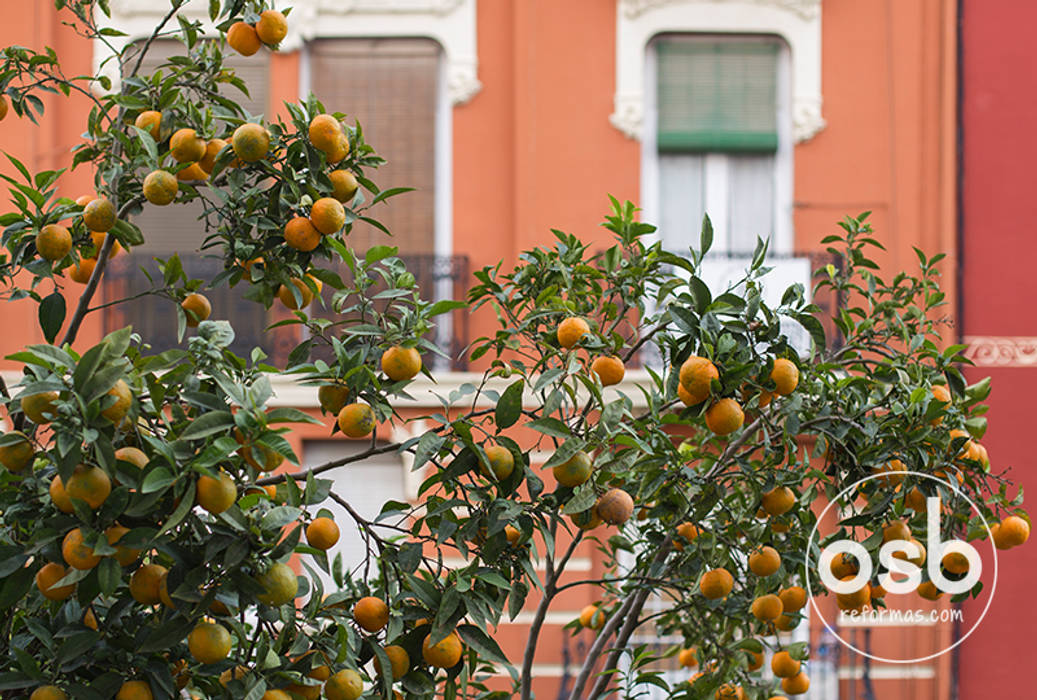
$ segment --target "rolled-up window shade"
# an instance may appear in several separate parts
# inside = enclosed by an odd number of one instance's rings
[[[700,152],[773,153],[778,147],[776,94],[778,43],[772,42],[720,40],[712,41],[664,38],[657,42],[658,127],[658,149],[665,152]]]

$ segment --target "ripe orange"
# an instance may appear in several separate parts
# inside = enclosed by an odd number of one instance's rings
[[[840,593],[836,594],[836,598],[839,609],[847,612],[864,610],[870,603],[871,599],[870,585],[864,582],[859,588],[850,593]],[[853,576],[846,576],[841,581],[848,581],[853,579]]]
[[[805,589],[799,586],[792,586],[781,590],[778,595],[783,605],[783,609],[785,613],[796,612],[803,608],[806,603],[807,595]]]
[[[291,282],[298,291],[302,301],[300,305],[292,291],[283,284],[278,291],[278,298],[288,309],[295,310],[309,306],[314,297],[314,292],[307,283],[298,278],[291,278]],[[318,295],[322,288],[322,282],[311,275],[306,275],[307,278],[316,288]]]
[[[99,468],[80,465],[74,472],[65,485],[66,493],[70,499],[79,499],[85,502],[93,510],[99,509],[111,493],[111,481],[106,472]]]
[[[584,319],[577,317],[570,317],[563,320],[559,325],[556,332],[558,341],[562,348],[573,349],[582,337],[590,332],[589,326]]]
[[[780,516],[792,509],[796,502],[796,495],[794,491],[788,487],[778,487],[764,494],[762,498],[762,507],[770,516]]]
[[[590,477],[593,467],[590,455],[583,451],[579,451],[566,461],[553,467],[552,473],[556,481],[561,485],[567,487],[576,487],[586,482]]]
[[[455,630],[440,640],[432,641],[431,634],[426,637],[422,646],[422,654],[425,661],[428,665],[439,668],[451,668],[459,662],[463,653],[463,643]]]
[[[203,475],[199,477],[196,488],[196,504],[212,514],[217,514],[223,512],[232,506],[237,499],[237,487],[233,479],[226,472],[220,471],[218,479]]]
[[[84,258],[65,268],[64,272],[74,281],[81,284],[86,284],[90,279],[94,271],[96,264],[96,260],[91,258]]]
[[[349,389],[345,385],[339,384],[322,385],[318,390],[318,400],[321,407],[324,411],[337,415],[346,404],[349,397]]]
[[[258,471],[262,472],[275,470],[285,460],[284,456],[272,448],[262,443],[257,443],[245,445],[243,439],[237,431],[235,431],[235,439],[244,446],[238,452],[245,462]]]
[[[256,576],[256,581],[264,588],[264,593],[256,596],[259,601],[273,607],[278,607],[292,601],[298,592],[298,580],[294,571],[284,563],[274,563],[265,573]]]
[[[706,358],[692,355],[682,363],[679,373],[679,385],[684,391],[686,395],[681,397],[686,405],[695,405],[707,399],[711,392],[711,382],[719,379],[719,372],[715,365]]]
[[[930,581],[925,581],[919,585],[916,592],[921,597],[927,600],[936,601],[944,594],[935,584]]]
[[[170,153],[177,162],[186,163],[199,161],[205,156],[207,144],[205,140],[199,137],[193,128],[182,128],[173,133],[170,139]],[[91,227],[91,230],[102,230]]]
[[[261,41],[254,27],[242,21],[233,24],[227,31],[226,35],[228,45],[240,54],[244,56],[252,56],[260,49]]]
[[[634,504],[633,499],[624,489],[612,488],[600,497],[597,502],[596,509],[599,516],[605,523],[622,526],[633,514]]]
[[[225,659],[231,651],[232,641],[230,633],[222,625],[208,622],[203,622],[195,626],[188,636],[188,647],[191,654],[196,660],[204,664],[213,664]]]
[[[324,687],[325,696],[329,700],[357,700],[363,693],[363,680],[357,672],[351,669],[344,669],[329,677]]]
[[[57,410],[56,403],[59,397],[58,392],[50,391],[30,395],[21,397],[20,402],[20,406],[23,413],[34,423],[42,425],[50,422],[52,418],[57,415]]]
[[[64,513],[72,513],[74,509],[60,476],[56,474],[50,482],[49,490],[49,494],[53,503],[58,510]]]
[[[219,154],[229,143],[223,139],[215,138],[208,141],[206,147],[205,155],[198,161],[197,165],[204,171],[211,174],[215,165],[215,161]]]
[[[308,128],[308,136],[311,144],[316,148],[326,153],[335,149],[344,136],[344,132],[341,123],[329,114],[319,114],[312,118]]]
[[[0,447],[0,464],[10,471],[15,473],[20,472],[33,463],[34,455],[34,449],[32,444],[22,432],[13,430],[11,434],[18,436],[18,442]]]
[[[232,148],[239,159],[246,163],[256,162],[266,157],[270,147],[270,133],[262,125],[254,123],[244,123],[235,129],[232,136]],[[199,160],[205,155],[204,151]]]
[[[801,618],[795,618],[788,614],[784,614],[775,621],[774,625],[777,630],[786,632],[794,630],[798,625]]]
[[[602,356],[597,358],[592,362],[591,371],[596,374],[601,382],[602,386],[609,386],[617,384],[621,382],[625,375],[625,366],[620,358],[613,356]]]
[[[344,406],[338,414],[337,423],[341,431],[346,435],[353,438],[360,438],[372,434],[377,424],[375,413],[369,405],[360,403],[353,403]]]
[[[343,131],[336,139],[331,149],[325,151],[326,162],[330,165],[336,164],[344,160],[349,153],[350,149],[348,138]]]
[[[115,397],[116,401],[101,411],[101,415],[116,424],[120,423],[129,411],[132,403],[132,393],[129,386],[123,379],[119,379],[107,393],[107,396]]]
[[[800,672],[801,666],[801,662],[791,657],[787,651],[778,651],[772,656],[771,663],[771,669],[774,675],[780,678],[790,678],[795,676]]]
[[[951,552],[944,555],[941,561],[942,567],[952,574],[963,574],[968,572],[969,568],[969,562],[965,555],[959,552]]]
[[[714,696],[714,700],[745,700],[744,690],[740,686],[736,686],[729,684],[724,684],[717,689]],[[755,670],[751,665],[748,670]]]
[[[38,687],[30,696],[29,700],[67,700],[67,695],[60,689],[56,686],[50,685]]]
[[[521,531],[511,525],[505,525],[505,531],[506,537],[510,545],[514,546],[518,543],[522,535]]]
[[[903,520],[897,520],[883,527],[883,543],[895,540],[911,540],[911,531],[909,526]]]
[[[407,672],[410,666],[410,659],[408,653],[403,647],[396,645],[389,645],[383,649],[389,659],[393,680],[397,680],[403,677]],[[374,663],[376,672],[381,673],[381,666],[377,656],[374,656]]]
[[[166,568],[157,564],[144,564],[134,572],[130,579],[129,589],[134,600],[144,605],[154,605],[161,602],[160,587],[163,578],[168,572]]]
[[[872,600],[876,600],[884,598],[887,594],[887,591],[880,585],[876,583],[870,586],[870,596]]]
[[[382,599],[372,596],[362,597],[355,605],[352,614],[354,621],[365,630],[370,633],[378,632],[388,624],[389,618],[389,609],[387,605]]]
[[[896,558],[908,561],[920,567],[925,562],[927,554],[924,546],[916,539],[912,537],[907,540],[917,547],[917,554],[909,556],[902,552],[894,552],[893,556]]]
[[[879,483],[892,487],[898,485],[903,482],[907,468],[905,464],[899,459],[892,459],[884,465],[872,469],[872,474],[883,474],[884,476],[875,480]]]
[[[698,663],[696,656],[696,650],[693,648],[684,648],[679,651],[678,656],[678,661],[681,666],[687,668],[697,667]]]
[[[75,590],[75,584],[71,584],[54,588],[54,584],[66,576],[68,572],[62,565],[53,562],[44,565],[36,574],[35,579],[37,587],[42,595],[50,600],[58,601],[66,599],[72,595]]]
[[[233,668],[229,668],[222,672],[219,677],[219,683],[225,688],[228,683],[232,680],[239,680],[245,678],[249,672],[249,668],[239,665]]]
[[[264,692],[260,699],[261,700],[292,700],[292,698],[287,692],[276,689],[272,689]]]
[[[167,205],[174,201],[179,189],[177,178],[166,170],[155,170],[148,174],[143,181],[143,194],[150,203],[162,206]]]
[[[706,425],[715,435],[724,436],[730,434],[741,428],[744,422],[744,414],[737,401],[731,398],[724,398],[712,404],[705,414]]]
[[[35,238],[35,243],[40,256],[46,260],[55,261],[62,259],[72,250],[72,238],[67,228],[56,224],[50,224],[43,227]]]
[[[905,505],[917,512],[921,512],[926,510],[926,497],[917,487],[913,487],[905,496]]]
[[[109,199],[102,197],[91,200],[84,208],[82,214],[85,227],[91,231],[96,231],[105,233],[112,229],[116,221],[116,214],[115,207]]]
[[[97,259],[104,244],[106,238],[108,234],[100,232],[91,232],[90,235],[94,251],[89,257]],[[114,258],[121,250],[121,244],[115,239],[108,253],[108,259]]]
[[[599,604],[589,604],[582,609],[579,618],[580,623],[583,628],[597,630],[603,627],[605,620],[605,614],[601,611]]]
[[[702,577],[700,581],[700,590],[707,599],[714,600],[724,598],[730,593],[733,587],[734,581],[733,577],[730,572],[722,568],[708,570]]]
[[[570,518],[573,524],[578,528],[585,531],[589,531],[594,529],[601,525],[602,521],[595,507],[588,510],[572,514]]]
[[[204,170],[198,162],[189,164],[189,166],[177,172],[176,177],[178,181],[189,182],[196,182],[208,180],[209,175],[208,171]]]
[[[310,221],[319,232],[328,235],[334,234],[343,228],[346,220],[345,209],[340,201],[331,197],[323,197],[313,203],[310,213]]]
[[[115,546],[116,550],[114,557],[122,567],[132,565],[140,556],[141,550],[131,548],[124,546],[116,546],[125,534],[129,532],[130,529],[116,524],[106,529],[105,534],[109,545]]]
[[[752,572],[758,576],[764,577],[769,576],[777,572],[781,564],[781,558],[777,551],[773,547],[765,546],[751,553],[749,557],[749,567]]]
[[[500,445],[492,445],[485,448],[485,452],[486,458],[489,464],[489,469],[480,461],[480,472],[488,478],[495,478],[499,481],[506,479],[512,472],[514,468],[514,456],[508,448]]]
[[[690,543],[698,537],[700,531],[692,522],[684,522],[676,527],[676,535]],[[678,551],[684,551],[685,545],[680,539],[674,537],[673,544],[674,548]]]
[[[1013,515],[1007,517],[1000,522],[995,539],[996,543],[998,539],[1006,546],[998,548],[1006,549],[1022,545],[1027,541],[1030,533],[1030,526],[1029,522],[1020,516]]]
[[[186,318],[186,325],[189,327],[197,327],[201,321],[208,319],[212,312],[212,308],[208,299],[203,295],[196,293],[191,293],[181,302],[181,306],[185,312]]]
[[[317,517],[307,527],[305,532],[307,543],[314,548],[325,551],[331,548],[338,542],[340,535],[340,530],[336,523],[331,518],[325,517]]]
[[[382,370],[390,380],[397,382],[410,380],[420,372],[422,367],[422,361],[419,351],[415,348],[396,345],[383,352],[380,363]]]
[[[352,201],[359,187],[359,184],[354,174],[348,170],[338,169],[328,174],[333,187],[332,197],[345,204]]]
[[[321,235],[307,217],[295,216],[285,225],[284,232],[285,241],[288,246],[300,251],[307,252],[314,250],[319,244],[321,240]]]
[[[751,605],[751,614],[758,620],[762,622],[772,622],[782,615],[784,611],[782,602],[778,595],[769,594],[756,598]]]
[[[151,110],[147,110],[140,113],[136,118],[134,122],[135,126],[149,133],[157,143],[160,137],[160,130],[162,115],[160,111]]]
[[[255,27],[258,38],[265,44],[272,47],[277,45],[283,40],[287,33],[287,24],[285,16],[281,12],[274,10],[265,10],[260,14],[260,18]]]
[[[775,360],[770,377],[776,384],[776,393],[783,396],[786,396],[792,393],[798,385],[799,379],[799,372],[798,368],[792,361],[785,358],[779,358]]]
[[[153,695],[148,682],[135,680],[123,683],[116,695],[114,700],[153,700]]]
[[[95,554],[92,547],[86,546],[81,528],[75,528],[67,533],[62,542],[62,556],[66,563],[71,567],[82,570],[92,569],[100,563],[101,557]]]

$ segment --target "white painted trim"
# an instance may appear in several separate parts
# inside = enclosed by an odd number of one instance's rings
[[[610,122],[630,138],[641,139],[646,135],[647,97],[646,81],[647,47],[653,37],[664,32],[771,34],[783,37],[791,49],[792,71],[792,109],[793,135],[796,142],[807,141],[826,126],[821,111],[822,99],[821,0],[617,0],[616,65],[616,90]]]
[[[462,104],[473,98],[482,88],[477,73],[476,0],[293,0],[288,22],[288,33],[280,48],[283,52],[301,49],[307,41],[319,38],[376,37],[430,37],[443,47],[446,65],[446,88],[451,104]],[[95,40],[94,61],[95,73],[104,74],[112,80],[113,90],[119,90],[119,68],[108,45],[118,51],[128,43],[147,37],[170,8],[169,0],[111,0],[111,19],[105,18],[99,9],[95,10],[99,25],[115,27],[127,36],[107,38],[107,43]],[[208,18],[208,0],[190,0],[179,12],[186,19],[201,21],[207,34],[215,36],[215,30]]]

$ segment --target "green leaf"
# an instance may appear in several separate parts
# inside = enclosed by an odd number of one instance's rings
[[[571,435],[571,430],[561,421],[552,417],[545,417],[531,421],[525,425],[530,428],[551,437],[555,437],[561,439],[568,439]]]
[[[142,231],[134,224],[129,221],[122,219],[118,219],[110,232],[124,245],[129,247],[142,245],[145,241]]]
[[[41,300],[38,311],[40,326],[47,341],[53,343],[61,329],[66,316],[66,303],[63,295],[56,291]]]
[[[383,259],[396,255],[398,251],[397,247],[382,245],[377,245],[368,249],[365,255],[365,264],[371,265]]]
[[[148,472],[141,487],[141,493],[150,493],[163,490],[178,480],[178,477],[164,467],[158,467]]]
[[[458,309],[466,308],[467,304],[463,301],[451,300],[440,300],[431,305],[426,312],[429,317],[440,315],[447,312]]]
[[[118,586],[121,579],[121,568],[118,561],[110,557],[105,557],[101,561],[98,567],[98,579],[101,592],[106,596],[112,595]]]
[[[706,213],[703,216],[700,239],[700,254],[703,256],[709,251],[712,246],[714,238],[714,232],[710,217]]]
[[[234,416],[228,411],[212,411],[197,417],[181,434],[180,439],[196,439],[222,432],[229,432],[234,425]]]
[[[495,420],[499,429],[505,429],[515,424],[521,415],[523,394],[525,384],[524,380],[520,379],[508,387],[503,393],[495,408]]]

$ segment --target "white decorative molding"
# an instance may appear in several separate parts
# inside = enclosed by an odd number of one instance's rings
[[[307,41],[320,38],[378,37],[428,37],[438,42],[443,49],[449,96],[454,106],[471,100],[482,89],[477,74],[476,0],[293,0],[288,22],[288,33],[278,50],[285,52],[300,50]],[[95,42],[94,69],[112,79],[113,89],[117,89],[120,80],[118,65],[112,58],[112,49],[119,50],[128,43],[147,37],[170,8],[169,0],[111,0],[111,19],[106,18],[97,10],[98,23],[124,31],[128,35]],[[178,12],[186,19],[201,21],[208,35],[215,35],[215,30],[208,18],[208,0],[191,0]]]
[[[1037,368],[1037,337],[1013,336],[968,336],[962,341],[968,345],[963,354],[977,366],[1029,368]]]
[[[826,126],[821,111],[822,99],[821,0],[617,0],[616,67],[616,90],[611,123],[630,138],[641,140],[645,120],[646,60],[648,42],[658,34],[670,32],[779,35],[789,44],[791,59],[793,137],[797,143],[809,140]]]

